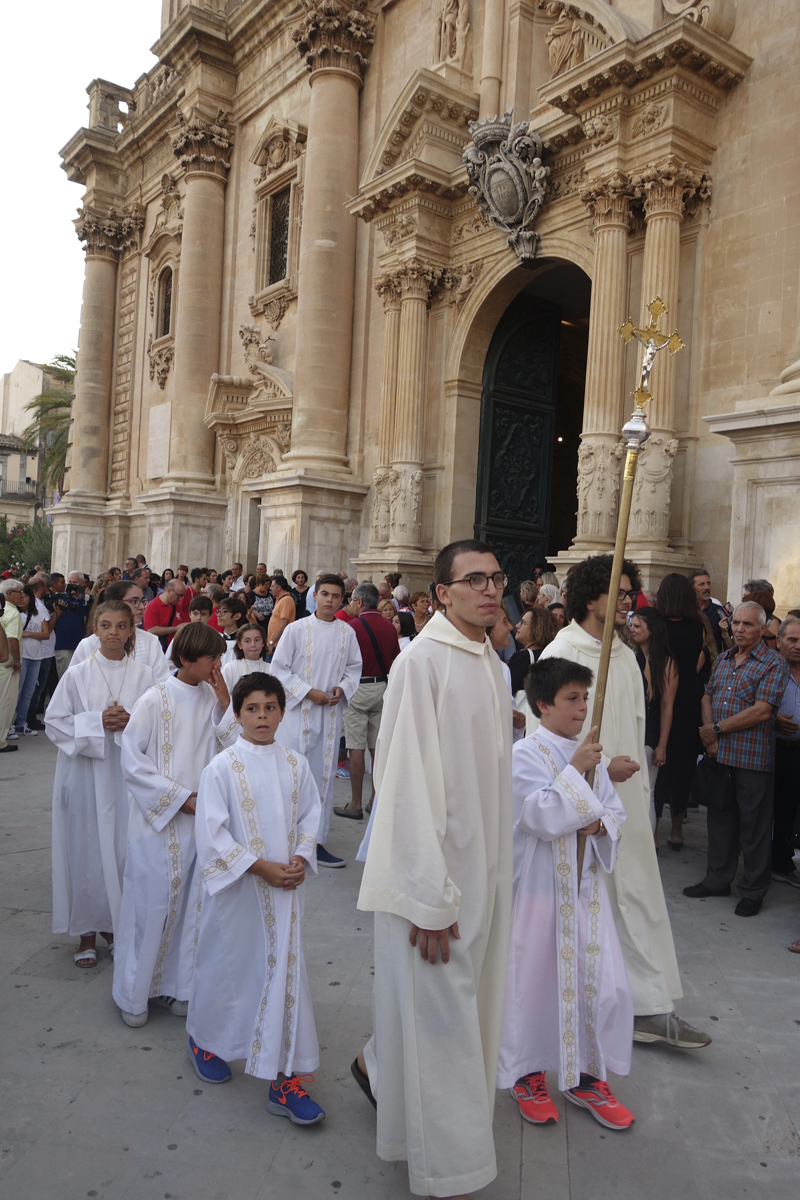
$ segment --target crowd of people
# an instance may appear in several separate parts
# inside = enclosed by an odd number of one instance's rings
[[[210,1084],[229,1081],[231,1060],[268,1082],[267,1109],[302,1125],[326,1117],[305,1086],[320,1060],[301,939],[304,876],[347,865],[327,848],[332,817],[368,822],[358,857],[365,864],[358,905],[375,920],[374,1033],[351,1064],[354,1078],[377,1111],[377,1151],[384,1160],[406,1159],[413,1193],[454,1198],[487,1185],[497,1173],[491,1119],[497,1087],[511,1093],[523,1119],[539,1126],[559,1120],[546,1075],[552,1072],[563,1095],[609,1130],[629,1130],[636,1119],[611,1091],[607,1074],[629,1074],[633,1041],[699,1051],[712,1040],[677,1014],[682,984],[658,867],[659,823],[669,809],[668,849],[681,851],[688,809],[707,808],[707,874],[683,893],[690,898],[728,897],[742,861],[736,916],[756,916],[773,881],[800,889],[796,860],[800,739],[800,609],[777,621],[770,581],[751,579],[734,605],[714,599],[709,573],[668,574],[653,594],[643,589],[636,563],[625,560],[616,609],[608,612],[611,556],[593,556],[572,567],[561,584],[545,563],[513,588],[487,544],[467,539],[439,552],[429,589],[410,591],[397,575],[361,583],[345,571],[293,572],[179,566],[156,575],[141,554],[91,580],[79,570],[0,580],[0,753],[12,753],[44,731],[58,749],[53,796],[53,931],[77,938],[76,969],[96,966],[98,935],[114,955],[112,996],[126,1024],[141,1027],[155,1004],[187,1022],[187,1053],[198,1076]],[[615,625],[601,737],[590,721],[606,622]],[[336,774],[350,777],[350,801],[333,807]],[[444,1099],[458,1095],[457,1117]]]

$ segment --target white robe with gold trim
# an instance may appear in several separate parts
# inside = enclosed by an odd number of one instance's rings
[[[512,765],[514,796],[514,902],[497,1087],[510,1089],[521,1076],[537,1071],[558,1071],[560,1090],[576,1087],[582,1071],[606,1080],[608,1070],[624,1075],[630,1072],[634,1009],[603,874],[614,870],[625,812],[602,763],[595,776],[595,792],[569,763],[579,740],[562,738],[541,728],[513,748]],[[577,860],[577,830],[602,818],[608,835],[588,837],[578,897]]]
[[[158,637],[137,626],[136,632],[133,657],[135,661],[151,668],[153,684],[163,682],[170,677],[173,667],[170,659],[164,654]],[[75,667],[90,657],[99,647],[99,638],[93,633],[81,640],[70,661],[70,669]]]
[[[189,685],[174,677],[150,689],[136,705],[122,739],[121,767],[132,799],[120,919],[116,945],[112,996],[123,1012],[144,1013],[150,996],[166,995],[188,1001],[193,966],[200,882],[195,873],[195,817],[179,811],[193,791],[197,791],[203,770],[221,747],[237,740],[239,728],[230,709],[222,710],[209,684]]]
[[[292,891],[278,890],[246,871],[258,858],[286,864],[294,854],[306,858],[308,874],[317,874],[315,848],[320,809],[319,793],[305,758],[280,745],[259,746],[241,739],[216,757],[201,775],[195,828],[199,871],[203,886],[197,947],[187,1028],[198,1045],[228,1061],[246,1059],[246,1073],[273,1081],[279,1074],[312,1072],[319,1066],[319,1050],[301,940],[304,886]]]

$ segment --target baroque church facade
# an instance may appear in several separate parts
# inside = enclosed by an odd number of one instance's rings
[[[631,410],[642,354],[617,331],[629,315],[642,325],[657,294],[686,347],[659,357],[631,515],[629,549],[651,587],[669,570],[711,569],[716,594],[733,596],[750,575],[775,581],[779,613],[800,599],[800,566],[793,552],[800,473],[800,162],[794,134],[800,10],[782,0],[299,0],[164,0],[156,67],[128,88],[98,78],[89,87],[89,121],[61,152],[67,175],[85,189],[75,228],[87,254],[66,492],[53,514],[55,568],[97,571],[142,549],[155,570],[180,563],[350,570],[362,580],[400,569],[408,583],[427,585],[437,548],[456,537],[484,536],[514,580],[526,578],[537,559],[566,564],[613,546],[621,469],[620,430]]]

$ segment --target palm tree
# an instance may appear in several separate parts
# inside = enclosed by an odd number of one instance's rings
[[[29,452],[41,447],[39,485],[53,491],[61,489],[66,468],[66,464],[72,403],[74,396],[72,389],[76,371],[76,355],[57,354],[51,362],[42,368],[50,377],[60,382],[60,386],[51,386],[32,399],[25,407],[32,416],[32,420],[22,434]]]

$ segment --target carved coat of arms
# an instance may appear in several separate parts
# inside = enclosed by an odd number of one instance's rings
[[[550,169],[542,164],[543,145],[540,136],[524,121],[512,125],[512,115],[510,110],[504,116],[470,122],[469,127],[474,143],[464,150],[463,158],[470,183],[469,190],[481,211],[499,228],[508,234],[508,244],[514,251],[521,265],[530,265],[535,257],[539,237],[532,227],[546,198],[545,183]]]

